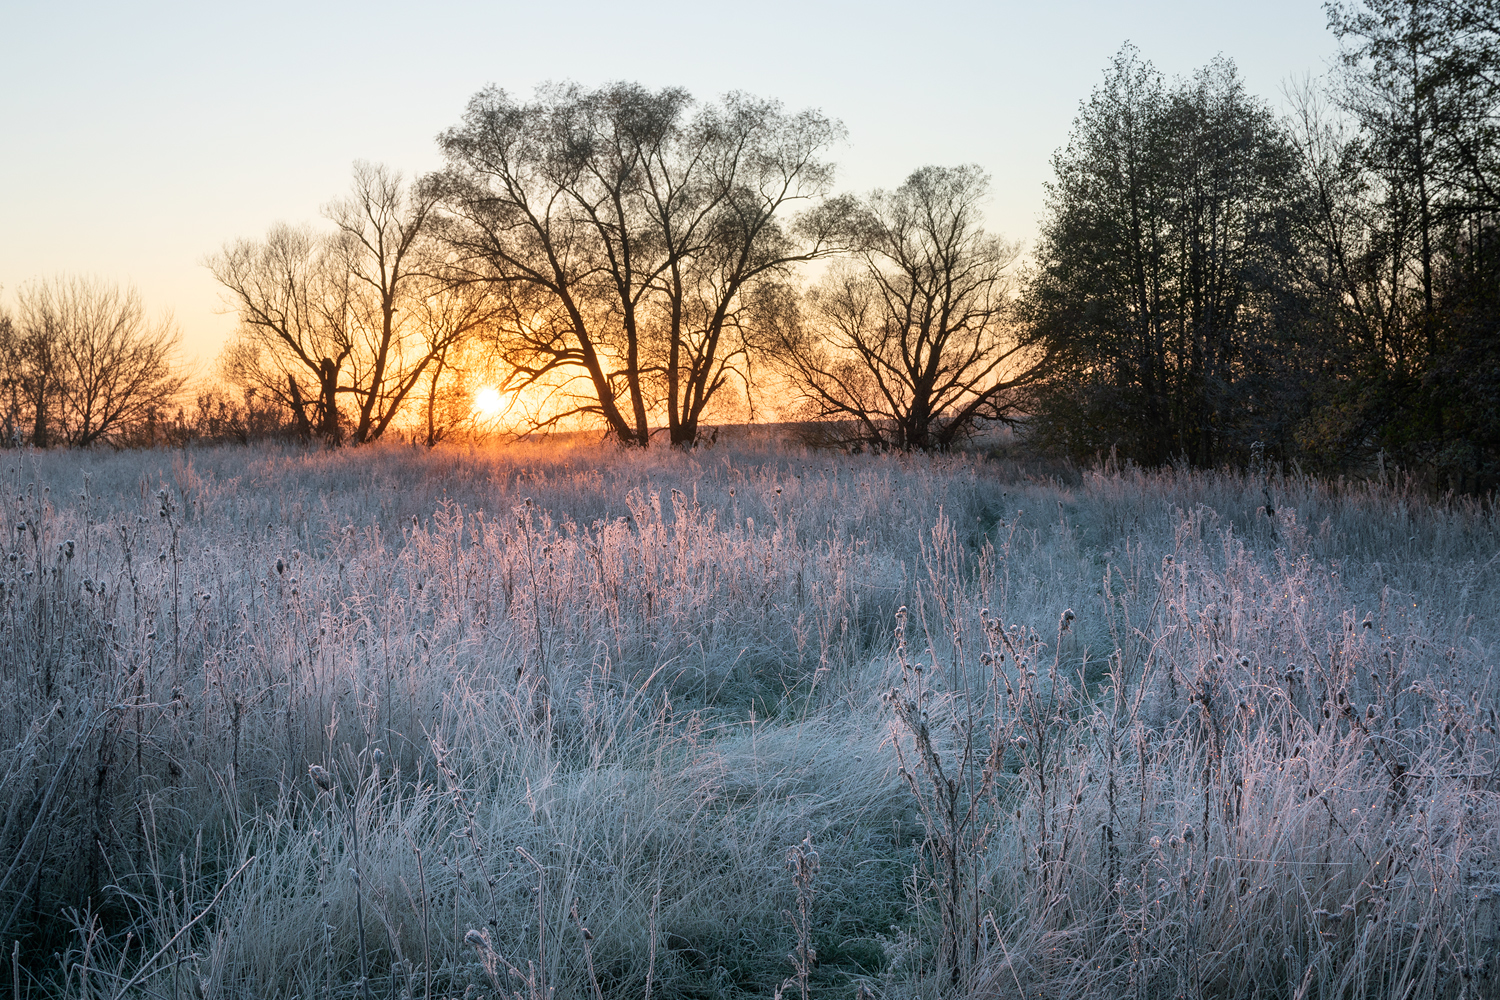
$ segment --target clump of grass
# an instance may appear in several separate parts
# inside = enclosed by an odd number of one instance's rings
[[[1492,677],[1497,533],[1489,511],[1398,490],[1289,477],[1098,469],[1064,479],[1007,478],[965,457],[835,456],[767,449],[668,454],[368,450],[314,455],[270,448],[177,455],[10,455],[0,466],[0,800],[0,908],[20,990],[35,996],[456,996],[507,992],[664,998],[787,991],[1105,997],[1478,996],[1493,988],[1497,808]],[[816,842],[817,874],[766,878]]]
[[[1149,614],[1132,625],[1138,641],[1117,646],[1108,681],[1091,708],[1058,717],[1062,752],[1052,771],[1068,794],[1035,805],[1062,830],[1102,830],[1102,838],[1050,837],[1057,879],[1038,882],[1002,874],[998,880],[1012,888],[994,909],[1007,951],[991,956],[986,989],[1005,995],[1064,989],[1078,996],[1255,995],[1461,996],[1493,974],[1476,957],[1496,930],[1495,906],[1474,893],[1475,876],[1492,864],[1493,790],[1473,767],[1495,745],[1478,709],[1485,673],[1451,666],[1463,653],[1447,649],[1448,677],[1468,676],[1470,694],[1455,699],[1409,659],[1425,641],[1390,629],[1406,617],[1333,612],[1342,590],[1309,560],[1257,554],[1228,531],[1211,534],[1202,509],[1179,520],[1172,552],[1162,561]],[[1018,813],[1017,855],[1031,857]]]

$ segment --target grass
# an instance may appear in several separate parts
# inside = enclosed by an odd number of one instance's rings
[[[926,996],[1312,998],[1485,997],[1499,990],[1500,877],[1494,660],[1500,539],[1490,507],[1459,499],[1433,501],[1402,485],[1105,467],[1039,478],[998,460],[832,455],[749,440],[689,454],[596,448],[276,450],[0,455],[0,939],[15,995],[37,997],[528,997]]]

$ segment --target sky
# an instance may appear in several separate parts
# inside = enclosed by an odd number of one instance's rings
[[[319,222],[321,207],[347,192],[354,160],[384,163],[411,175],[441,166],[434,137],[458,121],[470,96],[489,84],[526,96],[543,81],[637,81],[649,87],[682,86],[704,101],[734,89],[779,100],[792,111],[812,106],[845,123],[849,139],[831,152],[843,191],[896,186],[919,165],[979,163],[994,180],[987,216],[991,230],[1030,245],[1037,235],[1053,153],[1066,143],[1073,118],[1126,40],[1170,78],[1188,75],[1221,53],[1236,62],[1249,90],[1279,108],[1286,83],[1327,72],[1339,52],[1319,0],[1115,0],[1022,0],[895,2],[609,2],[345,2],[175,3],[0,0],[7,43],[0,65],[0,303],[13,303],[17,286],[56,274],[84,274],[136,287],[151,312],[171,311],[183,334],[184,355],[206,374],[235,325],[203,259],[232,239],[261,236],[274,222]]]

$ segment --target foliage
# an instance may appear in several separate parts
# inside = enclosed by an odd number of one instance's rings
[[[1339,300],[1344,307],[1329,330],[1344,358],[1342,419],[1307,443],[1336,459],[1377,446],[1451,489],[1492,489],[1500,472],[1493,401],[1500,392],[1492,332],[1498,319],[1494,216],[1500,180],[1495,114],[1500,101],[1495,72],[1500,63],[1500,25],[1494,3],[1371,0],[1361,4],[1328,4],[1329,26],[1346,45],[1336,102],[1360,127],[1343,168],[1354,194],[1354,225],[1324,225],[1323,252],[1340,266]],[[1350,210],[1333,202],[1324,217]]]
[[[1500,26],[1492,3],[1457,4],[1439,0],[1373,0],[1327,6],[1330,27],[1345,44],[1343,62],[1327,86],[1294,88],[1291,121],[1277,122],[1265,106],[1245,95],[1231,64],[1220,59],[1191,79],[1170,86],[1128,46],[1114,59],[1103,86],[1082,106],[1069,146],[1058,154],[1043,235],[1024,301],[1037,336],[1060,350],[1058,373],[1033,399],[1035,442],[1079,456],[1116,451],[1148,465],[1179,459],[1202,466],[1247,462],[1257,441],[1269,456],[1339,469],[1403,464],[1434,486],[1477,492],[1497,482],[1497,362],[1493,338],[1500,280],[1495,261],[1497,67],[1500,55]]]
[[[1040,439],[1079,456],[1111,451],[1154,465],[1182,455],[1199,466],[1246,459],[1253,440],[1287,448],[1298,415],[1298,388],[1289,378],[1299,360],[1296,346],[1303,310],[1294,281],[1299,250],[1290,228],[1297,211],[1296,161],[1286,134],[1266,106],[1247,94],[1232,63],[1220,57],[1192,78],[1171,86],[1128,45],[1114,58],[1103,83],[1082,106],[1067,148],[1058,153],[1034,268],[1028,278],[1025,307],[1036,336],[1060,357],[1055,372],[1034,400]]]

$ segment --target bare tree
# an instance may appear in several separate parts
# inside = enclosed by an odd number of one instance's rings
[[[30,421],[30,443],[41,448],[60,442],[77,448],[118,439],[121,434],[173,399],[186,383],[174,362],[178,335],[170,318],[149,322],[137,292],[83,277],[56,277],[23,285],[18,294],[19,314],[8,336],[3,338],[3,377],[14,422]]]
[[[215,278],[231,293],[240,320],[238,339],[230,344],[220,362],[226,377],[233,383],[259,388],[287,405],[303,437],[317,434],[334,443],[342,439],[337,404],[340,368],[355,346],[341,321],[344,315],[340,286],[320,252],[320,241],[310,229],[278,225],[269,231],[264,241],[238,240],[206,261]]]
[[[1016,419],[1020,389],[1038,378],[1047,356],[1032,350],[1013,320],[1009,271],[1020,248],[984,232],[979,205],[988,191],[988,177],[973,165],[955,168],[927,167],[917,170],[895,191],[876,191],[864,201],[858,225],[859,247],[853,262],[836,267],[809,293],[803,322],[772,323],[774,352],[815,415],[847,430],[834,436],[879,447],[938,449],[950,447],[984,421]]]
[[[45,347],[45,341],[25,336],[8,314],[0,320],[0,388],[4,394],[5,415],[4,424],[6,445],[17,445],[28,439],[39,447],[47,446],[47,410],[52,394],[52,373],[54,368],[49,353],[37,350]]]
[[[414,320],[423,332],[430,358],[422,377],[420,388],[414,391],[423,416],[423,442],[430,448],[462,428],[475,425],[475,393],[487,389],[493,392],[505,379],[494,371],[493,357],[486,342],[495,320],[498,305],[486,284],[463,280],[452,268],[444,268],[423,276],[423,293],[409,296]]]
[[[431,292],[431,284],[423,282],[424,266],[433,263],[421,253],[438,188],[431,183],[404,184],[399,174],[380,167],[357,163],[352,195],[327,207],[326,214],[339,230],[330,248],[342,274],[346,274],[354,287],[346,302],[351,314],[347,323],[360,348],[350,354],[352,391],[358,402],[358,420],[352,439],[358,444],[382,435],[430,362],[465,330],[449,330],[434,342],[430,329],[420,328],[400,312],[402,304],[419,292]]]
[[[829,225],[790,230],[781,221],[788,205],[823,197],[832,174],[817,156],[842,130],[815,111],[787,116],[776,103],[734,95],[689,117],[692,100],[680,88],[654,92],[619,82],[593,92],[571,85],[542,90],[534,103],[522,104],[496,88],[475,95],[461,125],[441,137],[449,162],[452,245],[506,297],[509,318],[498,346],[513,372],[510,389],[548,387],[558,398],[545,421],[597,413],[620,441],[645,447],[664,407],[673,443],[690,443],[710,399],[736,377],[746,378],[744,342],[736,323],[752,286],[835,249]]]
[[[0,419],[0,444],[11,446],[19,443],[21,437],[20,426],[23,409],[23,388],[13,361],[20,349],[15,326],[8,312],[0,310],[0,411],[4,412]]]
[[[57,346],[62,334],[56,315],[42,313],[9,325],[3,347],[4,380],[8,397],[7,427],[12,429],[11,440],[18,444],[24,438],[36,447],[45,448],[51,444],[51,430],[59,415],[57,411],[61,377]],[[26,433],[21,431],[22,425],[29,425]]]
[[[255,385],[285,402],[302,430],[338,444],[343,438],[340,398],[353,397],[352,443],[375,440],[387,431],[429,366],[472,326],[458,325],[435,337],[414,303],[432,294],[444,264],[428,236],[437,187],[427,182],[406,183],[395,171],[356,163],[351,194],[329,205],[325,213],[337,229],[325,238],[307,228],[273,227],[264,241],[239,240],[208,259],[207,266],[228,292],[240,319],[240,336],[222,361],[226,376],[240,384]]]
[[[788,116],[776,102],[734,94],[700,112],[678,142],[664,152],[659,146],[648,159],[650,216],[660,229],[667,252],[658,286],[665,327],[655,346],[665,348],[664,369],[669,440],[675,445],[692,444],[711,399],[734,380],[751,399],[750,351],[761,290],[788,281],[794,266],[849,249],[851,199],[824,198],[832,181],[833,167],[819,158],[822,151],[843,133],[840,125],[811,110]],[[812,199],[818,203],[788,227],[785,207]]]

